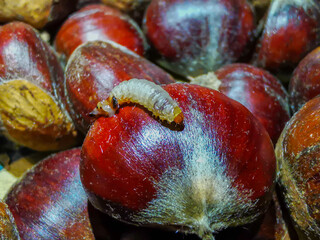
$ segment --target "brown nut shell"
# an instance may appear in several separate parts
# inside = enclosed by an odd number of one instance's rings
[[[47,24],[51,22],[63,19],[68,14],[76,7],[76,0],[31,0],[4,0],[0,2],[0,22],[7,22],[15,20],[23,21],[37,28],[43,28]]]
[[[298,230],[304,239],[319,239],[320,233],[320,214],[319,210],[320,198],[320,160],[320,96],[306,103],[291,119],[286,126],[281,135],[276,147],[276,151],[278,174],[277,172],[278,181],[283,191],[283,196],[292,218]]]

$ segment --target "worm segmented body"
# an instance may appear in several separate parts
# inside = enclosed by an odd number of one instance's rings
[[[170,123],[174,121],[176,123],[180,124],[183,120],[183,114],[176,101],[174,101],[168,93],[161,87],[152,82],[142,79],[130,79],[132,80],[121,82],[118,86],[114,87],[107,99],[98,103],[95,112],[104,115],[110,116],[114,115],[116,110],[124,103],[136,103],[142,105],[154,114],[154,116],[158,117],[162,120],[166,120]]]

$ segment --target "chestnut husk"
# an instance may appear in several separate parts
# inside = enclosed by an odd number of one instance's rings
[[[42,40],[38,32],[29,25],[21,22],[13,22],[0,27],[0,131],[11,140],[21,145],[40,151],[49,151],[65,149],[78,144],[78,135],[75,129],[74,125],[61,100],[57,93],[64,80],[63,70],[54,52],[47,43]]]
[[[128,104],[120,108],[114,116],[108,118],[100,117],[92,125],[83,143],[80,169],[82,182],[87,192],[90,202],[98,209],[117,219],[131,224],[153,226],[199,235],[202,239],[213,239],[212,232],[216,233],[223,229],[252,222],[265,213],[271,199],[275,173],[275,160],[273,146],[267,133],[258,120],[241,104],[214,90],[191,84],[170,84],[162,86],[179,105],[183,112],[184,118],[182,125],[168,124],[152,117],[152,112],[147,111],[138,104]]]
[[[134,78],[143,78],[158,84],[174,83],[174,79],[170,75],[160,68],[126,48],[113,42],[99,41],[94,41],[82,44],[75,50],[69,59],[65,72],[65,81],[64,90],[66,94],[66,103],[68,110],[76,125],[83,133],[87,132],[91,123],[97,118],[89,115],[95,108],[98,102],[106,99],[113,88],[121,82]]]
[[[320,187],[319,183],[320,165],[319,166],[320,152],[320,96],[308,101],[298,112],[297,111],[287,124],[282,133],[276,146],[277,170],[277,178],[281,191],[279,191],[284,199],[285,204],[288,209],[296,230],[300,239],[319,239],[320,235],[320,227],[319,222],[320,216],[318,211],[319,207]]]
[[[69,13],[75,10],[77,2],[77,0],[31,0],[4,0],[0,2],[0,22],[21,21],[25,22],[29,24],[38,29],[40,29],[51,24],[58,22],[65,18]]]

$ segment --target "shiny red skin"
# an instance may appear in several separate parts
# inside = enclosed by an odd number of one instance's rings
[[[290,115],[288,99],[288,95],[285,89],[281,84],[280,81],[273,76],[268,72],[262,69],[246,64],[231,64],[223,67],[216,71],[215,73],[217,77],[221,82],[219,89],[219,91],[231,98],[239,102],[249,109],[259,120],[266,129],[274,144],[276,143],[286,122],[290,119]]]
[[[11,189],[6,198],[5,201],[13,215],[16,222],[21,239],[78,239],[82,238],[89,239],[94,239],[90,224],[87,207],[87,198],[80,181],[79,171],[80,153],[80,149],[76,148],[55,154],[42,161],[30,171]]]
[[[299,64],[294,71],[289,83],[289,96],[291,108],[293,112],[297,111],[308,101],[320,94],[320,74],[319,70],[320,66],[320,46],[306,56]]]
[[[216,69],[224,64],[234,62],[246,53],[254,37],[255,23],[255,17],[251,5],[245,0],[155,0],[150,3],[147,9],[144,20],[144,28],[147,36],[150,40],[151,44],[160,55],[159,63],[173,71],[182,75],[189,75],[196,76]],[[209,64],[207,60],[214,58],[213,62]],[[215,42],[211,48],[209,50],[210,42]]]
[[[209,158],[225,159],[224,165],[228,166],[225,173],[234,180],[233,184],[240,192],[252,189],[251,200],[258,200],[258,205],[270,197],[275,173],[275,158],[272,144],[267,133],[260,123],[247,109],[237,102],[214,90],[191,84],[170,84],[163,87],[178,103],[184,115],[183,128],[172,126],[168,127],[166,123],[162,124],[142,108],[135,106],[123,106],[117,114],[109,118],[101,117],[94,122],[84,141],[82,148],[82,158],[80,166],[81,180],[92,204],[97,208],[122,220],[132,222],[131,216],[144,209],[150,201],[156,197],[157,190],[155,189],[154,182],[159,180],[164,172],[170,168],[183,168],[187,160],[184,156],[194,151],[201,146],[202,137],[209,141],[208,147],[203,149]]]
[[[300,6],[294,3],[290,0],[286,1],[281,0],[277,0],[272,2],[270,8],[275,4],[282,1],[274,11],[269,11],[262,35],[258,43],[253,62],[256,65],[274,72],[278,72],[280,70],[292,70],[306,54],[319,45],[320,41],[320,33],[318,30],[320,26],[320,21],[319,2],[311,0],[304,3],[307,7]],[[308,6],[308,2],[313,2],[314,6],[310,3]]]
[[[55,48],[64,58],[68,59],[75,49],[84,42],[97,40],[106,41],[113,41],[129,49],[142,56],[146,50],[146,41],[141,31],[136,23],[127,15],[113,8],[99,4],[93,4],[85,7],[71,15],[64,23],[58,32],[54,42]]]
[[[55,54],[51,49],[49,45],[41,39],[40,35],[36,32],[34,28],[27,24],[20,22],[12,22],[0,27],[0,83],[3,82],[16,79],[24,79],[42,88],[53,96],[56,96],[56,92],[54,89],[63,82],[64,78],[63,74],[63,70]]]
[[[65,73],[66,80],[65,89],[67,93],[69,111],[78,128],[85,133],[87,132],[90,124],[95,118],[88,115],[96,106],[98,102],[106,99],[113,88],[121,82],[134,78],[140,78],[155,82],[157,84],[165,84],[174,82],[173,78],[161,69],[147,60],[123,48],[122,49],[109,43],[100,41],[96,41],[87,43],[78,48],[69,60]]]

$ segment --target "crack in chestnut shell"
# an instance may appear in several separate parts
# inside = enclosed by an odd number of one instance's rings
[[[134,105],[120,108],[117,114],[109,118],[99,118],[92,125],[83,144],[80,169],[82,182],[93,205],[100,210],[117,219],[135,224],[169,226],[182,230],[204,236],[209,231],[217,231],[229,226],[234,226],[251,222],[265,211],[271,197],[275,172],[275,157],[271,141],[266,131],[250,112],[240,104],[211,89],[189,84],[171,84],[163,87],[179,105],[185,117],[183,129],[172,130],[150,116],[148,112]],[[202,222],[210,225],[201,226]]]
[[[146,40],[138,25],[128,16],[115,9],[99,4],[92,4],[81,9],[73,14],[67,19],[58,32],[54,42],[55,48],[62,55],[64,59],[67,59],[76,48],[78,46],[87,41],[102,40],[108,40],[116,42],[123,46],[124,46],[133,51],[139,55],[143,56],[147,48]]]
[[[79,171],[80,153],[80,149],[77,148],[54,154],[48,157],[36,165],[24,175],[22,179],[14,185],[6,197],[5,201],[12,213],[17,225],[20,235],[22,239],[94,239],[89,219],[87,207],[87,198],[80,181]]]
[[[76,145],[78,140],[74,125],[63,104],[62,101],[58,95],[64,80],[63,70],[55,54],[48,44],[42,40],[38,32],[29,25],[19,22],[13,22],[0,27],[0,81],[2,97],[9,92],[9,88],[16,94],[11,94],[14,101],[10,102],[7,97],[1,101],[1,115],[6,115],[6,119],[2,119],[1,125],[12,125],[11,120],[21,122],[32,115],[32,119],[35,123],[29,124],[25,130],[30,132],[30,140],[26,135],[22,126],[17,126],[12,129],[7,129],[3,126],[0,126],[2,131],[11,132],[15,131],[15,135],[9,134],[11,139],[22,145],[41,151],[60,150]],[[46,131],[43,127],[36,126],[43,126],[51,130]],[[47,103],[54,102],[53,106]],[[60,119],[58,122],[51,119]]]
[[[320,66],[320,46],[310,53],[302,60],[294,71],[289,83],[289,89],[290,103],[292,112],[296,112],[308,101],[320,94],[320,74],[319,70]]]
[[[253,64],[277,73],[281,70],[292,70],[306,54],[319,45],[320,41],[320,3],[316,0],[275,0],[271,2],[266,19],[263,32],[257,45],[253,58]]]
[[[305,104],[290,120],[283,131],[276,147],[277,167],[278,168],[277,175],[278,181],[283,190],[282,193],[291,216],[299,232],[307,239],[318,239],[320,235],[320,228],[319,223],[320,219],[319,208],[320,186],[319,182],[320,170],[320,166],[319,162],[320,158],[320,97],[316,97]]]
[[[225,64],[234,62],[247,53],[254,37],[255,25],[255,16],[252,7],[247,1],[241,0],[228,0],[224,1],[214,0],[200,0],[196,1],[182,0],[156,0],[151,2],[146,11],[144,19],[144,29],[147,37],[150,41],[155,50],[159,55],[156,60],[160,65],[174,72],[183,76],[195,76],[215,70]]]
[[[151,81],[157,84],[162,84],[173,83],[174,79],[167,73],[147,60],[139,56],[116,43],[96,41],[85,43],[77,48],[73,53],[68,62],[65,73],[65,84],[64,88],[67,99],[68,110],[76,125],[82,132],[86,133],[91,123],[95,118],[89,116],[89,113],[93,111],[97,105],[97,103],[106,99],[113,88],[121,82],[129,80],[133,78],[144,79]]]

